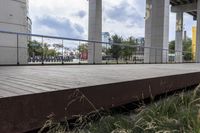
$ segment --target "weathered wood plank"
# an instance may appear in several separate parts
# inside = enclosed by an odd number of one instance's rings
[[[9,87],[15,91],[19,91],[20,95],[24,95],[23,91],[27,91],[28,94],[31,94],[45,92],[70,89],[105,84],[121,82],[135,80],[150,78],[161,76],[166,76],[180,74],[195,72],[200,72],[200,64],[163,64],[141,65],[137,65],[97,65],[93,66],[89,65],[85,66],[32,66],[8,67],[0,67],[0,89],[1,87],[1,82],[3,86],[7,85],[7,90]],[[6,97],[6,95],[3,96]]]

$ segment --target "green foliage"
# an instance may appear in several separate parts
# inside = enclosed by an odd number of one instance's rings
[[[184,60],[189,61],[187,60],[192,60],[192,40],[188,38],[187,40],[183,42],[183,51],[186,51],[182,54],[184,55]]]
[[[183,52],[184,50],[183,54],[183,58],[185,61],[189,61],[192,60],[192,40],[189,38],[187,38],[187,39],[183,41]],[[169,53],[171,54],[175,53],[175,40],[174,40],[170,42],[169,45]]]
[[[94,122],[96,123],[90,125],[88,131],[94,133],[110,133],[115,130],[118,129],[123,129],[125,131],[130,131],[128,132],[132,131],[130,130],[134,124],[129,117],[122,115],[118,115],[116,116],[112,116],[102,117],[98,122]]]
[[[41,43],[34,40],[35,41],[29,41],[28,46],[28,50],[29,56],[34,56],[32,55],[37,56],[41,56],[42,55],[43,47],[42,49],[42,44]]]
[[[146,109],[138,114],[136,117],[136,123],[134,129],[135,130],[140,130],[140,132],[153,132],[169,132],[180,133],[184,132],[189,133],[199,133],[200,131],[199,105],[200,101],[200,93],[199,89],[197,89],[193,92],[187,93],[181,93],[183,94],[173,96],[154,104],[150,106]]]
[[[44,57],[53,56],[57,56],[61,53],[57,52],[59,48],[62,48],[62,45],[58,44],[55,44],[53,45],[54,49],[49,49],[50,45],[46,43],[42,44],[42,43],[35,40],[31,41],[29,41],[28,46],[28,52],[30,57],[37,56],[41,56],[39,57],[44,56]]]
[[[78,46],[78,51],[81,53],[88,52],[88,44],[82,44]]]
[[[175,40],[174,40],[170,42],[169,45],[169,53],[172,54],[174,53],[175,49]]]
[[[136,50],[137,49],[132,46],[137,45],[137,42],[135,38],[131,37],[130,37],[127,39],[126,40],[122,38],[122,37],[115,34],[115,35],[111,37],[112,42],[116,45],[111,45],[111,48],[105,53],[108,55],[112,55],[113,59],[114,57],[118,62],[119,58],[124,58],[125,60],[129,60],[133,54]]]
[[[122,49],[122,55],[125,59],[126,60],[130,59],[133,54],[136,50],[137,49],[131,46],[137,45],[136,39],[132,37],[129,37],[128,40],[127,40],[123,42],[124,46]]]
[[[122,50],[121,52],[122,49],[120,45],[112,45],[110,51],[114,59],[115,58],[118,62],[118,60],[121,55]],[[115,34],[116,35],[112,36],[112,39],[113,43],[117,43],[121,44],[123,40],[123,38]]]
[[[109,133],[118,130],[125,131],[122,133],[156,133],[154,132],[161,133],[165,132],[174,133],[199,133],[200,131],[200,91],[198,87],[194,92],[184,93],[186,92],[172,96],[153,104],[146,107],[146,109],[142,109],[138,114],[122,115],[118,115],[105,117],[101,119],[101,120],[90,125],[89,129],[88,130],[92,133]]]
[[[117,114],[113,115],[101,116],[100,120],[96,121],[90,121],[86,126],[84,125],[82,129],[77,127],[78,128],[70,132],[69,128],[68,123],[62,124],[58,123],[54,123],[47,121],[44,127],[50,127],[48,133],[64,133],[67,131],[70,133],[128,133],[200,133],[200,87],[198,87],[193,91],[187,92],[183,92],[166,98],[145,107],[144,106],[128,114]],[[81,121],[84,118],[80,117]]]
[[[47,55],[45,56],[53,56],[57,55],[57,53],[54,49],[50,49],[47,51]]]

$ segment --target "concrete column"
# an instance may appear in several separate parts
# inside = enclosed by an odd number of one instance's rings
[[[152,21],[152,0],[146,0],[146,9],[145,24],[145,47],[151,47],[151,40],[152,42],[151,38],[151,34],[152,30],[151,31],[152,27],[151,25]],[[144,62],[146,63],[150,63],[150,51],[152,51],[148,48],[145,48],[144,51]]]
[[[145,55],[144,59],[145,63],[157,63],[168,62],[168,51],[166,50],[160,50],[163,49],[168,49],[169,33],[169,7],[170,1],[168,0],[146,0],[146,12],[145,31],[145,46],[147,47],[151,47],[151,49],[147,48],[145,48]]]
[[[197,3],[197,28],[196,32],[197,32],[196,37],[197,41],[196,39],[196,48],[197,46],[196,51],[196,62],[200,63],[200,0],[198,0]]]
[[[182,56],[183,46],[182,48],[183,42],[183,12],[179,12],[177,13],[176,14],[176,32],[175,47],[175,52],[176,50],[175,55],[175,60],[177,63],[181,63],[183,59],[182,60]]]
[[[102,40],[102,0],[89,0],[89,23],[88,40],[92,41],[96,41],[101,42]],[[102,44],[98,43],[89,43],[88,50],[88,63],[102,63]]]

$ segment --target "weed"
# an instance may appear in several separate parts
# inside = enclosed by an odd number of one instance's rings
[[[86,116],[79,116],[75,124],[76,128],[70,132],[68,124],[55,123],[52,119],[46,122],[45,126],[40,130],[43,131],[48,127],[47,133],[66,133],[64,132],[75,133],[79,132],[82,133],[200,133],[200,86],[193,91],[187,92],[183,92],[179,94],[174,94],[174,95],[161,100],[157,102],[153,102],[149,105],[142,104],[142,106],[134,111],[135,112],[131,111],[127,114],[113,114],[111,113],[106,115],[102,115],[95,107],[90,100],[85,97],[78,89],[76,93],[81,93],[81,99],[85,99],[94,109],[93,113],[97,116],[99,116],[97,121],[94,121]]]

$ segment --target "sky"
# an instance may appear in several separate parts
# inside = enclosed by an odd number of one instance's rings
[[[32,33],[37,34],[42,34],[47,35],[67,37],[72,38],[87,39],[88,33],[88,0],[29,0],[29,15],[33,22],[32,29]],[[110,32],[112,36],[113,34],[117,34],[126,38],[130,36],[137,37],[144,37],[144,30],[145,22],[144,24],[145,10],[145,0],[103,0],[103,32]],[[187,36],[191,37],[192,28],[196,23],[190,15],[184,14],[184,28],[187,32]],[[172,40],[175,38],[175,20],[176,16],[174,13],[170,13],[170,24],[169,39]]]

